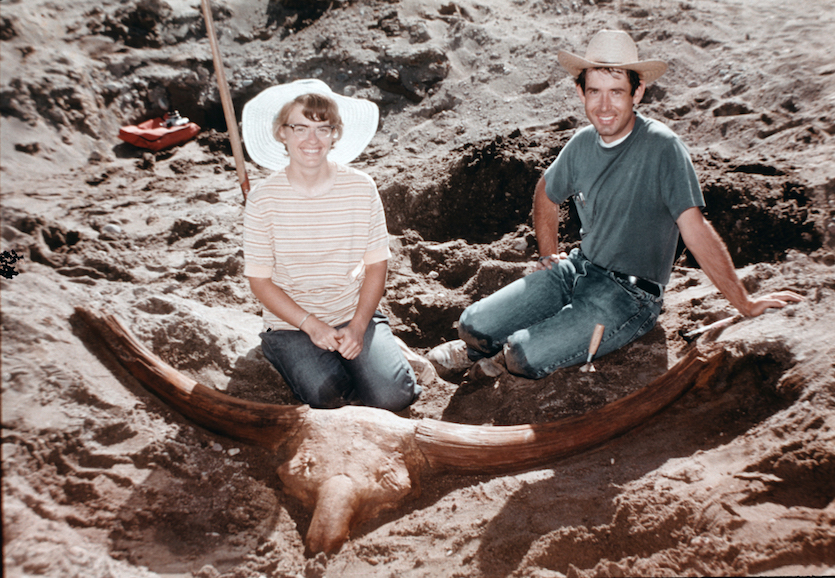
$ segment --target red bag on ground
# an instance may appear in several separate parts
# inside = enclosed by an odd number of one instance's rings
[[[200,132],[200,127],[196,124],[178,116],[179,121],[174,125],[169,118],[154,118],[136,125],[125,126],[121,128],[118,135],[120,139],[131,144],[154,151],[158,151],[184,142],[191,139]]]

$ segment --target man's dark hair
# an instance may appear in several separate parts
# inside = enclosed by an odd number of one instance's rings
[[[633,97],[641,81],[640,76],[635,70],[627,70],[614,67],[601,67],[594,69],[606,71],[611,74],[612,72],[617,71],[625,72],[629,80],[631,88],[631,94]],[[586,73],[588,69],[583,69],[575,80],[575,83],[580,87],[585,95],[585,91]]]

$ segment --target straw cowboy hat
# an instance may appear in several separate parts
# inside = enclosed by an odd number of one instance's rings
[[[661,77],[667,69],[667,64],[659,60],[649,60],[639,61],[637,46],[630,36],[625,31],[601,30],[589,42],[584,58],[565,51],[558,52],[558,61],[575,79],[584,69],[593,68],[616,68],[636,71],[646,85]]]
[[[342,135],[328,155],[329,160],[342,164],[346,164],[356,158],[367,146],[377,131],[379,119],[379,112],[376,104],[366,100],[347,97],[333,92],[328,85],[318,79],[303,79],[290,83],[267,88],[245,104],[242,113],[242,136],[248,152],[253,161],[262,167],[272,170],[283,169],[289,162],[289,157],[283,144],[275,139],[272,130],[273,121],[283,106],[297,97],[305,94],[314,93],[328,96],[336,102],[343,125]]]

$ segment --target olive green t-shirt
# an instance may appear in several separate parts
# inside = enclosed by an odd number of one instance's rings
[[[676,219],[690,207],[704,207],[704,200],[688,150],[676,134],[663,124],[636,113],[636,121],[632,132],[621,142],[610,148],[604,147],[594,126],[578,130],[545,173],[546,193],[551,200],[558,204],[573,196],[581,222],[581,250],[587,258],[600,267],[630,275],[634,275],[665,285],[669,281],[679,235]]]

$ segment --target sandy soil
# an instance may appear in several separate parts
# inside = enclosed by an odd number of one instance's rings
[[[166,407],[119,366],[72,311],[79,305],[114,312],[154,352],[185,374],[239,398],[294,405],[294,397],[259,352],[259,307],[242,276],[242,203],[198,2],[152,0],[56,3],[43,0],[0,0],[0,173],[4,267],[2,286],[3,566],[8,577],[494,577],[835,574],[835,60],[835,12],[818,0],[565,1],[521,0],[372,0],[342,1],[213,0],[215,21],[236,110],[266,86],[303,77],[320,77],[341,92],[371,99],[381,106],[381,130],[355,165],[375,177],[385,204],[395,252],[383,305],[400,337],[419,352],[456,336],[455,323],[464,306],[525,273],[535,250],[530,218],[533,184],[584,118],[572,83],[555,62],[560,47],[582,53],[591,34],[604,27],[629,30],[645,56],[668,60],[670,71],[648,91],[640,110],[676,129],[691,149],[708,202],[707,214],[727,242],[746,286],[754,293],[790,288],[807,297],[803,303],[734,324],[719,337],[729,354],[720,371],[643,427],[590,451],[515,475],[429,474],[417,495],[359,527],[337,554],[312,556],[303,541],[312,513],[282,490],[276,455],[208,432]],[[595,362],[597,373],[566,369],[540,381],[468,373],[429,381],[409,417],[475,424],[543,423],[586,413],[635,391],[670,368],[688,347],[687,332],[734,313],[685,253],[678,259],[659,326],[632,346]],[[158,115],[175,108],[204,128],[197,139],[154,155],[117,140],[118,127]],[[577,244],[577,220],[566,207],[565,249]],[[248,162],[253,183],[267,173]]]

